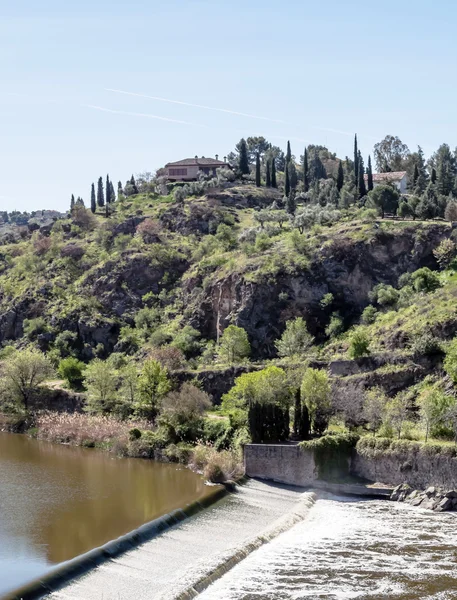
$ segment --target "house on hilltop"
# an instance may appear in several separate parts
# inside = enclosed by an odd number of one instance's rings
[[[408,176],[406,171],[402,171],[398,172],[374,173],[373,176],[373,188],[377,187],[378,185],[382,185],[389,184],[394,185],[401,194],[407,193],[408,180]],[[367,175],[365,175],[365,180],[367,183]]]
[[[225,157],[223,161],[218,160],[218,154],[215,159],[195,156],[194,158],[184,159],[179,161],[168,163],[165,166],[167,178],[171,181],[189,181],[198,180],[200,174],[215,176],[218,168],[231,168]]]

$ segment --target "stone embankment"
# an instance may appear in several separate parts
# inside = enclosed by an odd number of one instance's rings
[[[457,490],[446,490],[432,486],[423,491],[419,490],[413,490],[408,484],[404,483],[397,486],[393,491],[390,497],[390,500],[407,503],[413,506],[432,510],[436,512],[453,511],[457,511]]]

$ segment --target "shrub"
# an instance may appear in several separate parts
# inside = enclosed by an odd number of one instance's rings
[[[306,321],[301,317],[297,317],[296,319],[288,321],[286,324],[286,328],[281,337],[275,344],[279,355],[283,357],[303,356],[312,344],[313,344],[314,338],[308,331]]]
[[[242,457],[239,451],[231,450],[226,450],[219,452],[212,446],[199,444],[195,447],[191,461],[193,468],[203,473],[205,478],[214,483],[222,483],[227,480],[239,478],[243,472]]]
[[[374,323],[377,317],[378,313],[378,312],[374,306],[370,305],[364,309],[364,310],[361,316],[361,320],[363,324],[368,325]]]
[[[301,397],[307,408],[312,422],[313,431],[318,434],[322,434],[327,427],[330,414],[331,402],[331,388],[328,375],[324,370],[309,368],[305,371],[301,384]]]
[[[158,361],[161,365],[171,371],[182,369],[186,366],[186,359],[182,351],[177,347],[170,345],[165,345],[163,346],[155,347],[150,350],[148,354],[148,358]]]
[[[83,374],[86,367],[84,363],[73,357],[68,357],[61,360],[58,367],[58,372],[61,377],[66,380],[71,388],[76,389],[81,387],[84,376]]]
[[[444,362],[444,369],[449,376],[450,376],[454,383],[457,383],[457,338],[454,338],[447,348],[446,352],[446,356]]]
[[[148,244],[153,243],[157,243],[159,240],[159,235],[161,230],[160,226],[158,222],[152,219],[148,218],[138,225],[136,229],[136,233],[141,237],[144,242]]]
[[[210,396],[190,383],[184,383],[179,391],[172,392],[163,398],[159,421],[162,426],[166,426],[170,432],[169,438],[182,441],[193,441],[202,435],[203,427],[203,415],[211,406]]]
[[[456,254],[456,246],[454,242],[449,239],[445,239],[433,250],[433,254],[442,269],[446,269],[450,265]]]
[[[65,358],[73,353],[76,342],[78,337],[76,332],[65,330],[57,335],[54,344],[55,348],[59,351],[61,357]]]
[[[415,337],[410,347],[412,352],[414,356],[431,356],[439,354],[443,352],[441,343],[439,339],[434,336],[430,332],[426,332],[422,334]]]
[[[412,285],[416,292],[431,292],[440,287],[440,281],[438,275],[430,270],[429,268],[424,267],[411,274],[411,279]]]
[[[25,335],[31,340],[36,339],[38,335],[48,332],[50,328],[43,317],[39,317],[32,319],[24,319],[23,324],[24,335]]]
[[[376,302],[381,306],[391,306],[396,304],[399,297],[399,293],[396,289],[389,285],[379,284],[375,286],[370,294],[370,299],[372,302]]]
[[[341,317],[338,313],[333,313],[330,319],[330,321],[325,330],[326,335],[330,338],[334,338],[343,333],[344,329],[343,319]]]
[[[349,356],[353,359],[360,358],[369,354],[369,350],[370,340],[367,330],[361,327],[357,327],[352,333],[349,339],[349,350],[348,348]]]

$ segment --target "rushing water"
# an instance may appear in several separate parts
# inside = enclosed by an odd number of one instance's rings
[[[206,496],[209,491],[201,478],[190,471],[173,465],[135,459],[116,459],[104,453],[85,449],[67,447],[33,440],[24,436],[0,433],[0,595],[46,572],[51,566],[65,561],[116,538],[157,517]]]
[[[457,598],[457,521],[454,514],[438,514],[400,504],[383,501],[350,501],[341,498],[318,500],[307,518],[252,554],[198,596],[202,600],[307,600],[312,599],[341,600],[363,599],[378,600],[445,600]]]

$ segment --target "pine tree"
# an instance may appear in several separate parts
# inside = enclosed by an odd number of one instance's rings
[[[308,152],[306,147],[304,151],[303,162],[303,176],[304,190],[306,193],[309,189],[309,177],[308,156]]]
[[[105,188],[106,192],[106,204],[110,204],[111,202],[111,188],[110,184],[109,175],[107,175],[106,180],[106,184]]]
[[[250,173],[248,155],[246,142],[243,137],[240,141],[239,159],[239,163],[238,167],[241,174],[245,175]]]
[[[284,175],[285,175],[284,194],[287,198],[288,197],[290,193],[290,184],[289,169],[289,165],[287,162]]]
[[[291,152],[290,141],[288,141],[287,144],[286,160],[286,164],[288,164],[291,160]]]
[[[255,175],[256,187],[260,187],[261,185],[261,181],[260,162],[260,156],[258,152],[256,155],[256,170]]]
[[[270,163],[268,160],[266,163],[266,187],[271,187],[271,182],[270,167]]]
[[[92,183],[91,188],[91,212],[94,213],[96,212],[96,205],[97,207],[96,201],[95,188],[94,183]]]
[[[290,190],[289,195],[288,193],[286,204],[286,208],[287,212],[291,215],[294,215],[296,210],[295,192],[292,190]]]
[[[99,207],[103,207],[105,203],[104,194],[103,184],[103,180],[102,177],[99,177],[97,191],[97,203]]]
[[[71,196],[70,207],[70,211],[72,211],[75,205],[75,198],[73,193]]]
[[[367,193],[364,176],[365,174],[364,164],[362,156],[359,150],[358,161],[359,168],[358,181],[358,193],[359,199],[364,197]]]
[[[122,183],[120,180],[118,183],[118,197],[122,195],[123,195],[123,188]]]
[[[115,202],[116,198],[116,196],[114,188],[112,181],[110,181],[110,190],[111,202]]]
[[[428,176],[427,172],[423,153],[422,148],[418,146],[417,156],[418,178],[416,182],[414,190],[414,194],[419,197],[423,194],[427,186]]]
[[[434,184],[436,183],[437,175],[435,168],[432,168],[431,177],[431,183]]]
[[[276,169],[275,160],[273,157],[271,167],[271,187],[273,188],[277,188]]]
[[[358,161],[359,155],[357,139],[357,134],[355,134],[354,143],[354,175],[356,186],[358,181],[359,173],[359,166]]]
[[[340,192],[344,184],[344,172],[343,168],[342,161],[339,161],[337,177],[337,183],[336,181],[338,192]]]
[[[373,174],[372,169],[371,156],[369,155],[368,159],[367,178],[368,187],[368,191],[372,191],[374,189],[373,180]]]

